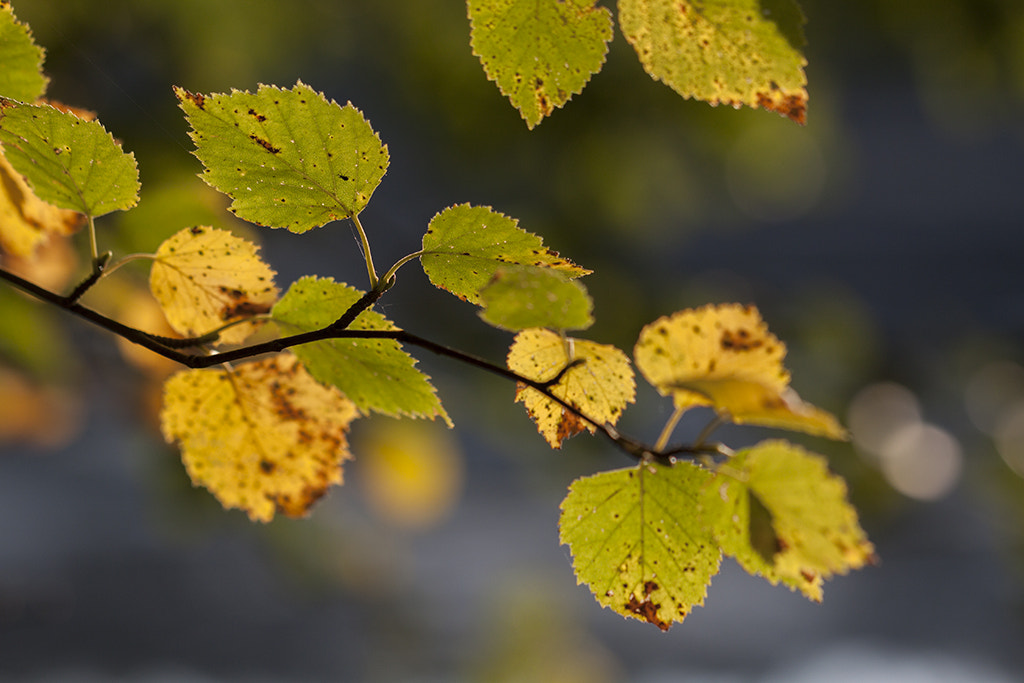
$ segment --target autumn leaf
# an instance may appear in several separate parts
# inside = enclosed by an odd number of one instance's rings
[[[702,517],[726,554],[734,556],[747,572],[761,575],[773,584],[782,583],[816,601],[821,601],[823,580],[876,562],[874,549],[859,524],[856,511],[848,502],[846,486],[842,479],[830,473],[825,459],[788,442],[773,440],[739,452],[722,465],[705,490],[701,500]],[[773,553],[764,553],[764,537],[758,538],[755,515],[750,514],[759,504],[770,519]]]
[[[230,209],[239,217],[266,227],[284,227],[298,234],[330,222],[354,216],[365,207],[389,166],[388,150],[360,112],[350,104],[343,107],[299,81],[291,90],[261,84],[256,93],[233,91],[229,94],[201,95],[175,87],[175,92],[192,128],[190,134],[196,146],[195,154],[204,165],[203,180],[233,199]]]
[[[652,464],[602,473],[575,480],[561,506],[560,541],[570,547],[578,583],[587,583],[598,602],[624,616],[646,621],[666,630],[675,622],[682,622],[695,605],[703,605],[710,579],[719,571],[721,553],[717,544],[694,513],[703,488],[711,477],[710,473],[688,463],[680,462],[671,467]]]
[[[44,94],[48,81],[42,69],[45,53],[43,49],[35,44],[31,31],[28,26],[18,21],[9,2],[3,1],[0,4],[0,66],[0,96],[24,102],[32,102]]]
[[[37,248],[46,242],[53,235],[64,236],[72,234],[84,225],[85,216],[75,211],[58,208],[39,199],[20,174],[10,165],[0,149],[0,251],[12,256],[29,259],[33,257]]]
[[[277,510],[291,517],[303,517],[331,485],[342,483],[341,463],[350,458],[347,442],[348,425],[359,415],[355,405],[334,389],[319,385],[291,354],[282,354],[272,358],[245,364],[230,370],[183,370],[166,382],[161,424],[166,440],[180,444],[184,465],[194,484],[208,489],[226,508],[242,508],[253,521],[270,521]]]
[[[617,348],[584,340],[565,338],[550,330],[530,329],[517,334],[508,354],[507,362],[509,369],[529,379],[544,382],[552,380],[571,363],[575,363],[550,388],[551,393],[577,409],[599,424],[616,424],[626,406],[636,400],[634,375],[627,356]],[[538,430],[553,448],[560,448],[563,441],[586,428],[593,433],[595,426],[534,389],[520,383],[516,392],[516,402],[523,402],[531,418],[536,422]]]
[[[519,266],[499,268],[489,284],[479,292],[484,309],[479,315],[487,323],[506,330],[515,331],[538,327],[562,330],[572,330],[585,329],[593,324],[592,309],[593,303],[582,284],[557,269]]]
[[[775,111],[801,124],[805,123],[807,99],[805,68],[807,62],[800,50],[805,42],[802,29],[804,18],[794,0],[730,0],[726,2],[705,2],[701,0],[619,0],[619,21],[622,32],[636,51],[645,70],[656,80],[663,81],[684,97],[739,107],[743,105]]]
[[[801,400],[789,386],[789,374],[782,364],[786,351],[784,344],[769,332],[756,308],[733,304],[709,305],[663,317],[643,328],[634,351],[637,367],[648,381],[663,395],[671,395],[678,409],[685,410],[695,406],[711,406],[720,414],[737,423],[747,423],[796,430],[835,439],[846,438],[846,433],[834,416]]]
[[[533,0],[468,0],[468,12],[471,23],[471,42],[473,53],[480,58],[488,78],[496,82],[502,94],[508,97],[531,129],[582,89],[593,74],[601,69],[612,34],[612,14],[605,8],[595,6],[594,0],[568,0],[561,2],[537,2]]]
[[[436,286],[474,304],[481,304],[480,291],[491,282],[499,269],[514,265],[557,269],[573,279],[592,272],[575,265],[544,246],[541,238],[520,228],[517,220],[495,211],[491,207],[462,204],[444,210],[432,218],[422,242],[421,263],[431,282]]]
[[[259,258],[257,246],[226,231],[203,226],[197,226],[180,231],[164,242],[157,251],[150,275],[150,289],[163,308],[168,321],[177,332],[185,337],[202,336],[230,322],[269,312],[279,293],[274,284],[274,271]],[[255,323],[246,323],[230,327],[221,332],[218,342],[226,344],[241,343],[254,332]]]

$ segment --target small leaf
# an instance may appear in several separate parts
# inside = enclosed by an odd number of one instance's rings
[[[731,0],[727,2],[699,2],[695,0],[619,0],[619,21],[622,32],[636,51],[646,71],[656,80],[663,81],[684,97],[700,99],[715,105],[721,103],[738,107],[745,105],[774,111],[801,124],[805,123],[807,96],[804,68],[806,61],[800,50],[805,42],[802,29],[804,17],[793,0]]]
[[[508,97],[531,129],[555,109],[580,92],[593,74],[600,70],[613,34],[611,13],[604,7],[595,7],[595,0],[567,0],[560,2],[537,2],[533,0],[468,0],[468,12],[471,23],[471,42],[473,53],[480,58],[488,78],[496,82],[502,94]]]
[[[674,622],[682,622],[694,605],[703,605],[710,579],[719,571],[721,553],[716,543],[694,514],[702,489],[710,479],[710,472],[681,461],[672,467],[651,464],[584,477],[573,482],[561,506],[560,541],[570,547],[578,583],[586,583],[599,603],[625,616],[647,621],[666,631]]]
[[[311,374],[320,381],[336,387],[364,411],[373,411],[392,416],[440,417],[450,426],[451,422],[427,376],[415,368],[416,361],[395,341],[387,339],[342,339],[319,341],[295,347],[293,352],[302,359]],[[330,279],[307,276],[295,282],[272,310],[272,317],[288,331],[294,333],[323,329],[339,318],[363,295],[361,291]],[[395,326],[383,316],[373,311],[363,311],[349,327],[353,330],[395,330]]]
[[[485,322],[494,326],[513,331],[536,327],[564,330],[574,329],[585,329],[593,324],[592,301],[582,284],[572,280],[561,271],[549,268],[525,267],[502,267],[497,270],[491,282],[481,290],[480,295],[485,309],[479,314]]]
[[[507,357],[508,368],[524,377],[542,382],[551,381],[571,363],[577,363],[564,372],[558,382],[549,387],[552,393],[600,424],[616,424],[626,406],[635,400],[635,379],[628,357],[616,347],[578,339],[564,338],[556,333],[545,329],[531,329],[518,333]],[[539,431],[553,448],[560,448],[563,441],[586,428],[593,433],[596,427],[534,389],[520,384],[517,389],[515,402],[523,402]]]
[[[194,484],[209,489],[224,507],[244,509],[253,521],[270,521],[277,510],[291,517],[303,517],[331,485],[342,483],[341,463],[350,458],[347,441],[348,425],[359,415],[354,405],[332,388],[323,387],[312,378],[293,355],[282,354],[269,359],[244,364],[232,370],[185,370],[171,377],[165,386],[161,425],[166,440],[180,444],[183,462]]]
[[[0,96],[24,102],[32,102],[43,95],[49,80],[43,73],[44,50],[35,43],[28,26],[18,21],[9,2],[0,2],[0,66]]]
[[[163,308],[168,321],[177,332],[186,337],[201,336],[230,322],[269,312],[277,299],[278,291],[274,284],[274,271],[259,258],[257,246],[226,231],[203,226],[180,230],[157,249],[150,275],[150,289]],[[221,333],[217,342],[227,344],[241,343],[255,331],[256,324],[247,323],[230,327]]]
[[[789,372],[781,365],[786,353],[785,345],[770,333],[755,307],[728,304],[683,311],[659,319],[643,328],[634,351],[637,366],[646,379],[663,395],[672,395],[676,406],[682,409],[698,406],[712,406],[719,413],[737,423],[748,423],[797,430],[834,439],[846,439],[846,433],[834,416],[801,400],[789,387]]]
[[[495,211],[489,207],[463,204],[448,208],[433,217],[423,238],[422,265],[432,284],[476,305],[481,303],[480,291],[491,282],[498,269],[511,265],[532,266],[557,269],[573,279],[592,272],[579,267],[543,246],[541,238],[520,228],[516,220]]]
[[[740,452],[722,465],[701,499],[702,518],[725,553],[734,556],[742,567],[751,574],[760,574],[773,584],[782,583],[816,601],[821,601],[823,580],[876,562],[874,549],[859,524],[856,511],[847,500],[847,490],[843,480],[829,472],[825,459],[788,442],[772,440]],[[757,531],[757,504],[751,505],[752,500],[762,505],[770,520],[775,551],[769,556],[753,540]]]
[[[261,84],[256,93],[233,91],[229,94],[200,95],[175,87],[175,92],[192,128],[190,134],[196,146],[195,154],[205,166],[204,181],[233,199],[230,209],[241,218],[268,227],[284,227],[298,234],[335,220],[353,217],[364,208],[386,172],[389,161],[388,151],[361,113],[349,103],[344,108],[299,81],[290,91]]]
[[[71,235],[84,224],[84,217],[76,211],[58,208],[39,199],[21,176],[9,163],[0,150],[0,251],[16,257],[31,258],[37,247],[45,243],[51,235]]]
[[[40,199],[51,204],[95,217],[117,210],[129,209],[137,203],[139,186],[136,162],[133,154],[123,152],[122,148],[97,121],[83,119],[71,112],[59,110],[49,105],[27,105],[0,98],[0,143],[9,162],[24,177]]]

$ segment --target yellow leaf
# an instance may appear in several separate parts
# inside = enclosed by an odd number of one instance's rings
[[[186,337],[200,336],[215,330],[226,323],[269,312],[279,294],[273,282],[275,272],[259,258],[257,246],[226,231],[202,226],[198,226],[180,231],[159,246],[150,276],[150,288],[162,307],[169,323],[180,334]],[[255,325],[247,323],[230,327],[220,334],[219,343],[241,343],[254,331]]]
[[[20,258],[31,258],[38,247],[47,241],[50,235],[71,235],[84,224],[84,216],[74,211],[58,208],[39,199],[33,192],[24,179],[9,163],[0,150],[0,251]]]
[[[347,441],[348,426],[359,414],[354,404],[337,391],[316,382],[293,355],[284,354],[265,360],[245,364],[231,370],[186,370],[170,378],[165,386],[164,407],[160,418],[165,439],[180,444],[184,465],[194,484],[208,488],[225,508],[235,507],[246,511],[252,521],[271,521],[277,509],[290,517],[303,516],[330,486],[342,482],[341,464],[350,457]]]
[[[508,367],[524,377],[542,382],[554,379],[573,360],[580,363],[567,370],[551,388],[552,393],[600,424],[615,424],[626,406],[635,400],[634,374],[627,356],[616,347],[565,337],[549,330],[535,328],[522,331],[516,336],[507,358]],[[539,431],[554,449],[560,448],[563,441],[586,428],[593,433],[594,426],[532,388],[521,385],[517,388],[516,401],[523,402]]]
[[[769,332],[756,307],[725,304],[687,310],[663,317],[648,325],[641,332],[634,352],[637,366],[646,379],[663,395],[671,395],[677,408],[684,410],[696,406],[710,406],[736,423],[747,423],[798,430],[835,439],[846,438],[846,432],[831,414],[802,401],[789,386],[789,374],[782,363],[786,353],[785,345]]]

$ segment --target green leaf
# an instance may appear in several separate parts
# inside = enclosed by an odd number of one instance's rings
[[[805,122],[807,97],[804,67],[807,63],[800,50],[805,42],[802,30],[804,18],[794,0],[734,0],[710,2],[703,0],[619,0],[619,22],[624,35],[636,51],[646,71],[656,80],[663,81],[684,97],[700,99],[715,105],[721,103],[737,107],[744,105],[775,111],[801,124]]]
[[[830,473],[824,458],[785,441],[771,440],[739,452],[721,466],[701,499],[702,518],[725,553],[734,556],[740,565],[751,574],[759,574],[774,584],[782,583],[816,601],[822,600],[822,582],[837,573],[842,574],[875,561],[874,549],[859,524],[855,510],[847,501],[846,486],[842,479]]]
[[[291,350],[301,359],[311,375],[323,383],[335,386],[363,411],[373,411],[393,416],[434,417],[439,416],[451,425],[450,421],[426,375],[415,368],[416,361],[396,341],[385,339],[330,339],[297,346]],[[295,282],[271,311],[271,317],[289,332],[295,333],[322,329],[337,320],[363,295],[361,291],[330,279],[307,276]],[[395,325],[374,311],[363,311],[347,329],[358,330],[395,330]]]
[[[463,204],[447,208],[433,217],[423,238],[423,250],[420,261],[432,284],[476,305],[482,303],[480,291],[490,283],[499,269],[510,265],[531,266],[556,269],[573,278],[591,273],[544,247],[541,238],[518,227],[518,221],[495,211],[491,207]]]
[[[479,57],[488,78],[496,82],[502,94],[508,97],[531,129],[555,109],[580,92],[593,74],[600,70],[613,34],[611,13],[604,7],[595,7],[595,0],[566,0],[559,2],[538,2],[534,0],[468,0],[468,12],[471,23],[471,42],[473,53]]]
[[[264,226],[283,227],[298,234],[335,220],[350,218],[362,211],[387,170],[389,159],[387,148],[359,111],[349,103],[343,107],[299,81],[290,91],[261,84],[256,93],[233,91],[229,94],[197,95],[175,87],[175,92],[192,128],[191,136],[196,145],[195,153],[205,167],[204,180],[233,199],[230,209],[239,217]]]
[[[42,69],[45,53],[43,49],[35,44],[29,27],[17,21],[9,2],[0,2],[0,81],[0,97],[5,97],[26,102],[32,102],[44,94],[48,81]]]
[[[70,209],[95,217],[117,210],[129,209],[137,203],[139,186],[137,166],[133,154],[124,152],[121,147],[98,121],[88,121],[48,105],[34,106],[0,98],[0,141],[9,162],[27,181],[40,199],[61,208]]]
[[[539,327],[563,330],[575,330],[584,329],[593,325],[592,301],[583,286],[560,271],[548,268],[524,267],[502,267],[497,270],[491,282],[481,290],[480,295],[485,308],[479,315],[484,321],[494,326],[512,331]]]
[[[673,622],[681,622],[696,604],[702,606],[710,580],[719,570],[721,553],[713,538],[704,529],[695,513],[702,489],[711,478],[711,473],[692,465],[681,462],[671,467],[650,464],[584,477],[573,482],[561,506],[560,541],[570,547],[578,583],[587,583],[599,603],[625,616],[647,621],[666,631]]]

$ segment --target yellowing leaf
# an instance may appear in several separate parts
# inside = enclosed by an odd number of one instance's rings
[[[560,541],[570,547],[578,583],[586,583],[599,603],[625,616],[647,621],[666,631],[674,622],[681,622],[696,604],[702,606],[710,580],[719,570],[721,552],[710,534],[701,524],[696,511],[702,488],[711,478],[711,473],[681,461],[672,467],[651,464],[584,477],[573,482],[561,506]]]
[[[791,429],[832,438],[846,438],[846,432],[832,415],[802,401],[789,387],[789,374],[782,364],[786,351],[784,344],[771,334],[755,308],[728,304],[683,311],[659,319],[643,328],[634,351],[637,366],[646,379],[663,395],[671,395],[678,409],[687,409],[694,406],[712,406],[719,413],[738,423],[747,423]]]
[[[180,444],[183,462],[194,484],[209,489],[225,508],[242,508],[253,521],[270,521],[277,510],[291,517],[303,516],[331,485],[342,483],[341,463],[350,458],[346,436],[349,424],[359,415],[355,406],[340,393],[313,380],[293,355],[284,354],[265,360],[248,363],[231,370],[185,370],[166,382],[161,424],[166,440]]]
[[[615,424],[626,406],[635,400],[634,375],[627,356],[617,348],[588,341],[562,337],[547,329],[530,329],[517,334],[507,357],[508,367],[524,377],[541,382],[551,381],[573,361],[579,362],[564,372],[559,381],[550,387],[552,393],[600,424]],[[563,441],[586,428],[593,433],[596,427],[534,389],[520,384],[516,393],[516,402],[523,402],[539,431],[553,448],[560,448]]]
[[[273,280],[275,273],[259,258],[257,246],[226,231],[201,226],[180,231],[160,245],[150,275],[150,288],[162,306],[169,323],[180,334],[186,337],[200,336],[218,328],[226,323],[269,312],[279,295]],[[254,324],[246,323],[230,327],[222,332],[218,341],[227,344],[240,343],[254,331]]]
[[[85,216],[72,210],[58,208],[39,199],[23,178],[10,164],[0,150],[0,251],[20,258],[31,258],[39,246],[46,242],[50,235],[68,235],[77,231],[84,224]]]
[[[619,23],[624,35],[636,51],[645,69],[653,78],[664,82],[684,97],[700,99],[715,105],[721,103],[738,107],[744,105],[775,111],[801,124],[805,122],[807,98],[805,68],[806,61],[799,49],[805,44],[802,29],[804,19],[794,0],[734,0],[714,2],[699,0],[619,0]]]
[[[823,580],[875,562],[874,549],[859,524],[856,512],[847,500],[844,480],[829,472],[825,459],[784,441],[767,441],[738,453],[723,465],[705,490],[701,503],[703,520],[713,532],[724,552],[735,557],[748,572],[762,575],[773,584],[782,583],[816,601],[821,601]],[[756,548],[751,531],[751,498],[760,502],[770,516],[776,551],[770,558]]]
[[[565,0],[558,2],[538,2],[534,0],[468,0],[468,12],[471,23],[471,43],[474,54],[480,58],[488,78],[496,82],[502,94],[508,97],[531,129],[556,108],[560,107],[574,94],[580,93],[591,75],[601,69],[612,34],[611,13],[604,7],[595,7],[595,0]]]

